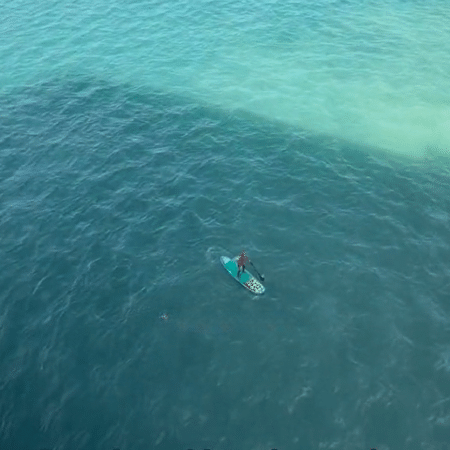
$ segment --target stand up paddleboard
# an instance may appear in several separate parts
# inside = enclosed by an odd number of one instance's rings
[[[263,285],[249,272],[248,272],[246,268],[244,273],[241,273],[240,279],[237,278],[238,267],[237,262],[239,256],[237,256],[232,259],[221,255],[220,260],[224,267],[231,276],[242,285],[250,291],[255,294],[259,295],[264,293],[265,289]]]

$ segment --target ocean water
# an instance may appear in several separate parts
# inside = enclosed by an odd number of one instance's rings
[[[0,450],[197,450],[326,450],[450,450],[450,170],[448,156],[450,137],[450,7],[447,2],[323,0],[298,2],[248,1],[88,2],[12,0],[2,7],[0,23]],[[245,249],[260,272],[265,274],[266,294],[254,297],[229,277],[218,260]]]

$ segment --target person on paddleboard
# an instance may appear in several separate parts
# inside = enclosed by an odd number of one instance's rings
[[[241,267],[242,269],[242,273],[246,272],[245,271],[245,263],[249,261],[249,258],[246,256],[245,251],[242,251],[237,260],[238,270],[237,274],[237,278],[240,279],[241,273]]]

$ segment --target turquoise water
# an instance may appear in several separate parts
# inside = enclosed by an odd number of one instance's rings
[[[0,448],[9,450],[74,449],[306,449],[450,450],[449,165],[449,8],[446,3],[329,1],[296,3],[252,2],[87,3],[11,1],[2,9],[0,48]],[[265,278],[266,294],[256,298],[232,280],[220,264],[219,257],[236,255],[244,248]]]
[[[238,109],[293,125],[316,133],[332,135],[369,147],[375,146],[410,157],[421,157],[428,151],[448,155],[450,136],[450,96],[448,87],[450,68],[450,13],[446,0],[433,0],[426,5],[412,1],[338,1],[326,0],[311,2],[214,2],[203,0],[194,3],[181,1],[157,2],[119,1],[35,2],[13,0],[3,9],[0,84],[4,91],[14,86],[39,83],[47,79],[90,76],[115,84],[129,84],[143,94],[155,88],[174,93],[232,112]]]

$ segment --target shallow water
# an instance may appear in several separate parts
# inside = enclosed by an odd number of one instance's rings
[[[237,109],[319,133],[336,136],[369,148],[375,146],[409,157],[421,157],[427,152],[448,155],[450,138],[449,78],[450,68],[450,12],[446,1],[434,0],[424,5],[420,2],[393,0],[356,2],[324,0],[311,2],[214,2],[203,0],[193,3],[181,1],[162,2],[122,1],[34,2],[15,0],[5,6],[3,24],[4,32],[0,47],[0,84],[4,89],[25,84],[33,85],[57,77],[72,80],[84,75],[117,84],[128,84],[141,93],[152,93],[155,88],[187,97],[194,101],[216,106],[233,113]]]

